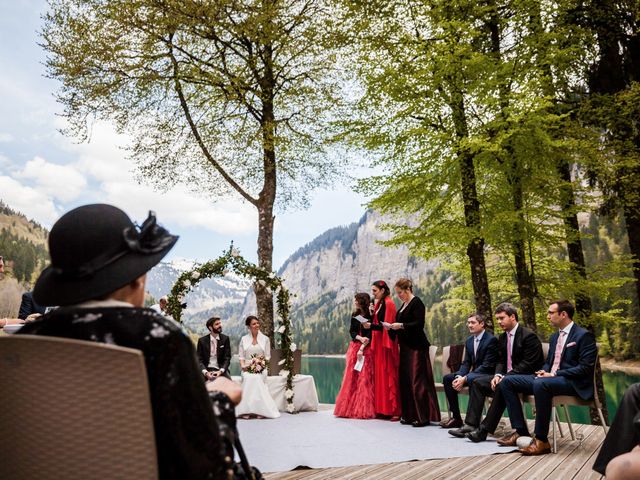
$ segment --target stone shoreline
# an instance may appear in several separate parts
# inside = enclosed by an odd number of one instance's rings
[[[601,358],[601,365],[603,370],[610,371],[621,372],[625,373],[629,375],[635,375],[640,376],[640,360],[631,360],[617,361],[611,356]]]

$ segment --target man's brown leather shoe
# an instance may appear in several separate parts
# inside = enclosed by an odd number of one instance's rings
[[[538,455],[546,454],[551,452],[551,447],[549,442],[544,442],[535,438],[534,441],[527,447],[519,450],[522,454],[527,456]]]
[[[514,432],[501,438],[497,440],[498,445],[502,446],[506,446],[513,447],[517,446],[517,440],[520,435],[516,432]]]
[[[450,429],[459,428],[463,426],[463,423],[461,419],[458,419],[452,418],[448,420],[440,423],[441,428]]]

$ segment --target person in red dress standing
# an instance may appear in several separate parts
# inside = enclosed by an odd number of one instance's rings
[[[352,340],[346,354],[346,365],[341,388],[336,399],[334,415],[338,417],[362,419],[375,418],[374,391],[374,362],[370,346],[371,330],[362,328],[362,322],[355,317],[370,319],[369,307],[370,301],[369,293],[356,293],[354,300],[354,312],[352,316],[349,332]],[[359,370],[354,369],[360,360]]]
[[[390,296],[390,290],[386,282],[379,280],[372,284],[372,293],[375,299],[372,307],[373,321],[369,324],[363,324],[364,328],[371,327],[372,333],[371,348],[373,352],[374,364],[374,397],[375,411],[377,415],[395,421],[400,420],[401,410],[398,375],[399,367],[399,349],[397,339],[392,339],[384,325],[395,323],[396,307]]]

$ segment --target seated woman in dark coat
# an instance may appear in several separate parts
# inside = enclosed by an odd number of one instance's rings
[[[36,283],[33,296],[38,303],[45,306],[60,305],[61,307],[24,326],[18,333],[65,337],[113,344],[142,350],[145,359],[154,420],[158,463],[161,479],[199,479],[224,478],[233,461],[232,432],[214,413],[212,398],[220,406],[233,410],[232,400],[239,401],[241,389],[225,378],[211,382],[211,391],[207,391],[197,364],[193,344],[177,323],[149,309],[143,308],[146,273],[166,255],[178,239],[157,224],[152,213],[139,230],[124,212],[110,205],[98,204],[80,207],[67,213],[54,224],[49,237],[51,265],[44,270]]]

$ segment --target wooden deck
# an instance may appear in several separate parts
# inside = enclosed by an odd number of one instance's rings
[[[565,438],[558,437],[558,453],[531,457],[526,457],[518,453],[508,453],[484,456],[462,457],[405,462],[318,469],[308,469],[264,474],[265,478],[271,480],[319,480],[340,479],[393,480],[397,479],[410,480],[434,479],[503,480],[520,479],[533,480],[542,479],[565,480],[594,480],[604,478],[591,469],[604,437],[603,427],[590,425],[573,425],[578,440],[572,441],[566,424],[562,424]],[[502,432],[509,433],[508,426]],[[529,426],[533,432],[533,422]]]

